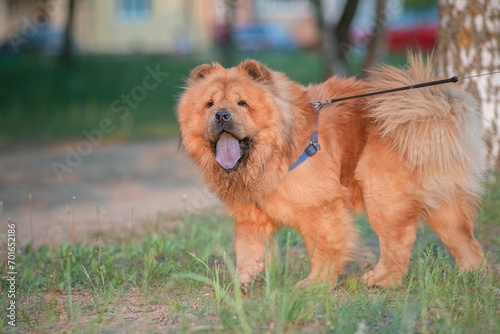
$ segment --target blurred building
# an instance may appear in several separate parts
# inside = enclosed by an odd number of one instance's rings
[[[210,1],[185,0],[80,0],[80,4],[75,37],[82,52],[105,53],[186,53],[193,51],[204,51],[212,46],[212,21],[210,15]]]
[[[74,27],[74,46],[79,53],[104,54],[162,54],[166,53],[185,54],[210,50],[215,46],[222,47],[234,46],[243,50],[310,48],[318,47],[321,40],[314,8],[311,0],[76,0]],[[15,53],[24,50],[38,50],[46,54],[56,54],[59,50],[63,39],[69,0],[0,0],[0,43],[2,52]],[[426,11],[410,12],[402,11],[402,2],[398,0],[389,1],[385,11],[388,45],[391,50],[398,51],[414,44],[426,49],[434,46],[437,28],[437,7]],[[350,33],[351,44],[363,47],[370,38],[375,15],[374,0],[361,0]],[[335,24],[344,8],[345,0],[322,0],[323,18],[327,24]]]
[[[76,0],[76,4],[74,28],[74,44],[80,53],[113,54],[146,53],[186,53],[193,50],[198,51],[207,50],[212,44],[211,28],[212,24],[210,5],[212,1],[186,0]],[[0,40],[16,45],[18,40],[24,41],[22,48],[33,41],[33,30],[41,30],[38,17],[45,16],[56,38],[61,38],[67,16],[68,0],[0,0]]]
[[[239,46],[250,48],[276,48],[293,46],[304,47],[315,47],[319,40],[313,8],[308,0],[76,0],[74,31],[74,44],[79,53],[106,54],[124,54],[137,53],[142,54],[203,52],[212,48],[217,41],[218,28],[223,24],[229,24]],[[55,53],[62,41],[66,20],[69,0],[0,0],[0,43],[14,52],[21,50],[41,48],[44,53]],[[231,22],[226,22],[229,14]]]

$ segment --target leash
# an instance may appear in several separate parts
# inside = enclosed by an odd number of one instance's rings
[[[325,101],[311,102],[311,103],[315,108],[315,112],[319,113],[321,108],[326,105],[342,101],[364,97],[397,92],[406,90],[415,89],[450,83],[455,83],[459,81],[488,75],[499,74],[500,70],[492,72],[463,77],[453,76],[447,79],[444,79],[427,82],[406,86],[385,90],[371,92],[363,94],[337,98],[329,99]],[[289,171],[294,169],[318,152],[321,148],[321,147],[318,141],[318,132],[315,130],[309,142],[309,144],[298,159],[290,166]]]
[[[390,93],[413,89],[415,89],[437,85],[449,83],[455,83],[460,80],[464,80],[473,78],[478,77],[496,74],[500,74],[500,71],[495,71],[493,72],[485,73],[463,77],[453,76],[447,79],[438,80],[411,85],[392,89],[371,92],[363,94],[344,97],[329,99],[325,101],[312,102],[311,104],[314,106],[318,112],[323,106],[346,100],[359,98]]]

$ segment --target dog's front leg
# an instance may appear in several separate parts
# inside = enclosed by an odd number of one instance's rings
[[[252,280],[261,278],[265,271],[266,260],[270,262],[272,254],[277,247],[276,241],[274,243],[273,236],[276,228],[271,219],[257,208],[248,213],[248,207],[246,212],[239,211],[235,219],[235,234],[236,238],[235,243],[237,275],[240,285],[244,290],[248,288]]]

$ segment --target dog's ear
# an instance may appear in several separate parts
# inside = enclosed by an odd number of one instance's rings
[[[238,67],[243,70],[254,80],[264,82],[271,81],[272,77],[271,70],[261,63],[257,61],[253,60],[247,60],[242,62]]]
[[[196,81],[204,78],[213,71],[216,67],[220,66],[219,64],[215,63],[211,64],[206,64],[200,65],[192,70],[189,77],[189,82],[194,82]]]

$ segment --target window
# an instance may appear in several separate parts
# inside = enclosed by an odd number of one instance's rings
[[[141,22],[145,21],[150,18],[151,14],[151,0],[118,0],[117,9],[117,16],[120,21],[129,22]]]

